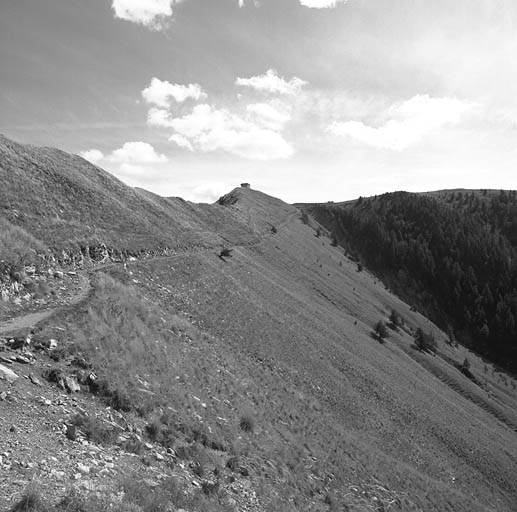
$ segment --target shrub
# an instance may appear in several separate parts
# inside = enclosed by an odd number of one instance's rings
[[[396,329],[401,326],[404,325],[404,320],[402,317],[396,310],[392,309],[389,319],[390,319],[390,326],[394,329]]]
[[[16,267],[19,271],[23,265],[40,261],[37,255],[47,253],[48,249],[42,242],[38,240],[23,229],[10,223],[7,219],[0,218],[0,271],[2,271],[2,267],[9,269]]]
[[[39,492],[35,486],[31,485],[27,490],[22,498],[12,507],[10,512],[50,512],[50,510],[43,501]]]
[[[242,431],[247,432],[253,432],[254,428],[254,423],[253,418],[249,415],[243,415],[240,419],[239,425]]]
[[[460,370],[464,375],[470,379],[473,379],[473,376],[470,370],[471,366],[471,364],[468,358],[466,357],[463,362],[460,368]]]
[[[119,411],[128,412],[132,409],[131,401],[128,395],[123,391],[118,388],[114,388],[107,379],[101,378],[92,381],[89,385],[90,391],[101,398],[105,404]]]
[[[376,335],[378,340],[382,343],[386,337],[387,337],[388,333],[385,323],[381,320],[379,320],[375,326],[374,331]]]
[[[363,265],[360,263],[358,263],[357,266],[357,272],[362,272],[363,270]]]
[[[272,234],[276,234],[278,231],[278,230],[273,224],[271,227],[271,232]]]
[[[232,472],[236,472],[238,469],[240,464],[240,460],[238,456],[231,456],[226,462],[226,467],[232,471]]]
[[[336,247],[338,246],[338,241],[335,235],[332,237],[331,246]]]
[[[232,251],[234,250],[223,246],[219,254],[219,256],[222,260],[223,259],[226,257],[232,257]]]
[[[72,419],[72,424],[80,428],[85,434],[88,440],[98,444],[105,445],[114,444],[118,436],[114,428],[108,425],[104,422],[94,417],[87,416],[82,414],[77,414]]]
[[[416,331],[414,338],[416,347],[421,351],[434,352],[436,351],[437,345],[436,341],[432,333],[426,333],[419,327]]]
[[[309,223],[309,218],[306,212],[302,212],[300,217],[303,224],[308,225]]]
[[[132,506],[132,509],[126,508],[126,510],[138,510],[136,506],[144,512],[165,512],[171,509],[171,504],[181,508],[187,503],[185,490],[174,480],[170,478],[161,483],[161,485],[155,488],[151,487],[137,475],[125,477],[122,483],[124,494],[123,504],[125,507]]]
[[[145,430],[150,440],[154,442],[158,441],[160,437],[161,431],[161,427],[160,422],[155,419],[150,423],[145,426]]]

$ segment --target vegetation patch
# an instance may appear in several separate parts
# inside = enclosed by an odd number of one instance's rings
[[[84,433],[88,440],[101,445],[111,445],[115,443],[119,433],[113,426],[109,425],[95,417],[87,416],[83,414],[77,414],[71,419],[71,424],[81,429]]]

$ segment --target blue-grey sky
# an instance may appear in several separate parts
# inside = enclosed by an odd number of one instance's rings
[[[23,142],[55,146],[81,155],[127,182],[162,194],[209,202],[242,181],[288,201],[334,201],[395,190],[427,190],[445,188],[517,188],[517,2],[511,0],[149,0],[4,0],[0,1],[0,132]]]

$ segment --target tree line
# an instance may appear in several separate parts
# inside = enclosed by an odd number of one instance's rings
[[[339,205],[317,205],[310,211],[319,222],[332,231],[342,245],[355,254],[373,271],[379,275],[400,297],[418,307],[444,330],[452,334],[462,342],[501,365],[517,371],[517,199],[515,191],[445,192],[438,196],[396,192]]]

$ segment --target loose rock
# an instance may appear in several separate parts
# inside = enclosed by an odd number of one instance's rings
[[[5,380],[9,383],[11,384],[15,382],[19,377],[15,372],[5,366],[1,364],[0,365],[0,378],[1,380]]]

